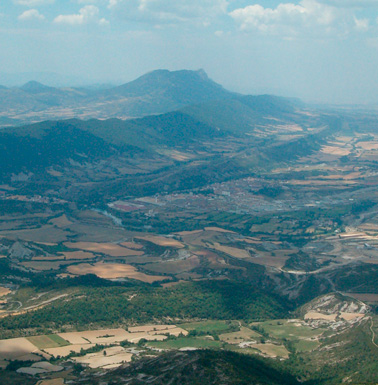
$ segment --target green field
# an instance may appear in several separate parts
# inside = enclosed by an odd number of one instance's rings
[[[245,327],[241,327],[239,331],[221,334],[219,337],[221,340],[226,342],[236,344],[244,341],[248,341],[252,339],[260,341],[261,335],[255,331]]]
[[[307,338],[316,337],[322,334],[326,330],[322,329],[314,329],[308,326],[303,325],[299,325],[299,323],[293,322],[289,322],[286,320],[272,320],[270,321],[261,322],[257,323],[253,323],[253,326],[257,327],[258,329],[262,329],[271,336],[280,339],[285,338],[289,340],[295,340],[303,338]]]
[[[222,342],[218,341],[214,341],[209,339],[189,337],[185,338],[179,338],[170,340],[153,342],[147,342],[147,346],[158,349],[177,349],[189,347],[205,349],[206,348],[219,348],[222,346]]]
[[[223,332],[228,330],[233,326],[238,324],[236,322],[216,321],[204,321],[202,322],[196,322],[180,324],[179,326],[184,329],[188,331],[190,331],[194,330],[198,332],[210,333],[213,332]]]
[[[28,337],[27,339],[33,344],[40,349],[59,347],[70,345],[71,344],[59,336],[54,334],[50,334],[52,335],[45,335]]]
[[[314,341],[308,340],[301,340],[293,343],[296,351],[299,352],[306,352],[311,351],[315,349],[319,346],[319,342],[315,340]]]

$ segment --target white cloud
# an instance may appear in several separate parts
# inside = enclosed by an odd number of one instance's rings
[[[43,5],[52,4],[56,1],[54,0],[13,0],[14,3],[20,5],[31,7],[32,7]]]
[[[20,15],[19,14],[18,19],[22,21],[39,20],[43,20],[46,18],[41,14],[40,14],[38,10],[34,9],[31,9],[24,12]]]
[[[256,30],[266,33],[273,33],[290,35],[300,33],[307,31],[313,33],[317,31],[323,32],[332,30],[340,16],[336,8],[320,3],[315,0],[301,0],[299,4],[289,3],[281,3],[275,9],[265,8],[260,5],[252,5],[232,11],[229,14],[239,25],[242,30]]]
[[[103,26],[106,26],[110,24],[108,20],[104,18],[102,18],[98,21],[99,25]]]
[[[108,24],[107,20],[99,17],[99,8],[93,5],[87,5],[79,10],[78,14],[62,15],[57,16],[54,20],[54,22],[59,24],[80,25],[90,23],[97,23],[101,25]]]
[[[109,0],[109,8],[127,18],[142,21],[172,22],[179,21],[197,20],[206,21],[210,20],[219,15],[227,12],[228,0]]]
[[[365,32],[369,30],[369,20],[365,18],[363,19],[357,19],[355,16],[354,20],[355,24],[355,28],[356,30],[361,32]]]
[[[333,6],[343,8],[348,8],[353,7],[357,8],[378,7],[378,0],[319,0],[319,2]]]

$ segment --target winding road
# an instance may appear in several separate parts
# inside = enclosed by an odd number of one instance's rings
[[[378,348],[378,346],[375,342],[375,333],[373,329],[374,324],[373,321],[372,317],[370,317],[371,322],[370,327],[370,329],[372,333],[372,344],[376,347]]]

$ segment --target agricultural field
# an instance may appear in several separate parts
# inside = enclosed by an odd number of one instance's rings
[[[4,297],[11,293],[11,290],[9,288],[5,287],[0,287],[0,298],[3,297]]]
[[[111,256],[112,257],[122,257],[143,255],[143,252],[130,249],[120,246],[116,244],[103,243],[87,242],[77,242],[73,243],[67,242],[63,244],[69,248],[78,249],[82,249],[87,251],[99,253]]]
[[[326,329],[318,328],[315,329],[302,321],[297,319],[292,320],[282,320],[268,321],[260,323],[254,323],[252,326],[256,327],[256,330],[262,330],[268,334],[272,337],[280,339],[285,338],[291,340],[304,339],[302,340],[318,339]],[[335,321],[335,317],[331,317],[327,318],[321,318],[328,321]],[[306,316],[305,319],[309,319]]]
[[[250,329],[245,327],[241,326],[239,331],[231,332],[222,334],[219,336],[220,340],[221,340],[228,343],[229,344],[249,344],[249,341],[255,340],[259,340],[261,339],[261,335],[253,330]]]
[[[95,353],[89,353],[82,357],[74,357],[73,361],[78,363],[87,365],[90,368],[97,369],[95,368],[111,369],[115,368],[127,362],[130,362],[134,354],[128,352],[123,348],[119,346],[114,347],[106,348]]]
[[[110,263],[104,263],[100,262],[93,265],[87,264],[72,265],[67,268],[68,272],[74,275],[92,274],[96,275],[101,278],[109,279],[126,278],[134,279],[150,283],[167,279],[167,277],[161,276],[157,276],[149,275],[139,272],[133,265]]]
[[[34,345],[38,348],[43,350],[47,348],[52,348],[66,346],[70,344],[69,342],[58,335],[54,334],[43,336],[38,336],[28,337],[28,340]]]
[[[179,248],[179,249],[184,247],[184,244],[174,239],[158,236],[137,236],[134,238],[138,239],[153,243],[159,246],[168,247]]]
[[[227,321],[201,321],[199,322],[193,322],[181,324],[179,325],[184,329],[190,331],[194,330],[197,332],[203,332],[207,333],[214,332],[220,332],[229,330],[231,326],[235,325],[239,325],[237,321],[225,322]]]
[[[147,345],[148,347],[159,350],[183,349],[192,349],[190,348],[199,349],[220,348],[223,344],[220,342],[205,338],[193,338],[187,337],[189,338],[179,338],[172,340],[165,341],[159,342],[149,342]]]
[[[73,360],[87,365],[92,368],[102,367],[113,368],[120,365],[124,362],[129,362],[134,354],[139,354],[137,350],[128,351],[121,347],[120,343],[126,342],[130,344],[137,344],[140,340],[151,341],[162,341],[166,339],[170,336],[175,337],[187,335],[187,331],[174,325],[146,325],[130,328],[128,332],[124,329],[110,329],[94,330],[78,332],[70,332],[55,334],[34,336],[26,338],[20,338],[0,340],[0,362],[5,363],[5,367],[11,360],[30,362],[40,361],[46,359],[64,357],[74,355]],[[24,373],[36,374],[40,372],[33,369],[41,369],[41,367],[36,365],[30,369],[31,373],[28,368]],[[86,354],[81,353],[86,351],[90,352]],[[96,349],[91,353],[91,349]],[[75,358],[75,354],[80,356]],[[102,349],[98,350],[99,345]]]
[[[16,339],[0,340],[0,360],[3,361],[17,360],[22,361],[40,361],[41,357],[49,357],[49,355],[43,352],[36,346],[26,338],[14,338]]]
[[[255,354],[273,358],[278,357],[286,360],[289,356],[289,352],[286,347],[287,341],[291,341],[291,347],[300,352],[307,352],[318,348],[321,343],[319,339],[328,328],[327,324],[316,326],[306,322],[310,320],[292,319],[294,320],[271,320],[252,324],[244,327],[240,321],[200,321],[171,325],[152,324],[129,327],[125,329],[120,328],[70,332],[4,340],[0,341],[0,359],[4,362],[11,359],[26,360],[41,360],[40,354],[45,358],[54,357],[71,357],[74,362],[82,363],[90,368],[101,368],[109,370],[131,360],[132,356],[147,350],[153,353],[158,351],[171,350],[215,349],[221,348],[245,354]],[[332,324],[335,320],[326,320]]]

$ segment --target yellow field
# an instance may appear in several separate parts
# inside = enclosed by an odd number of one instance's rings
[[[59,336],[72,344],[81,344],[90,342],[88,343],[99,344],[108,344],[120,342],[127,339],[130,334],[123,329],[119,328],[117,329],[113,329],[93,330],[80,332],[76,332],[60,333]]]
[[[261,265],[274,267],[278,268],[282,268],[285,264],[285,262],[289,259],[289,255],[286,255],[283,253],[280,255],[273,256],[268,253],[265,253],[259,252],[260,254],[261,255],[252,257],[251,262]],[[281,250],[277,250],[279,251],[275,251],[276,254],[279,254]]]
[[[65,213],[61,216],[53,219],[52,218],[49,222],[58,227],[60,227],[65,228],[70,226],[73,222],[69,220],[68,219]]]
[[[139,256],[144,254],[142,251],[132,250],[121,246],[117,244],[109,243],[84,242],[67,242],[63,244],[66,246],[66,247],[80,249],[104,254],[115,257]]]
[[[119,346],[114,346],[116,347],[107,348],[98,352],[94,353],[87,354],[82,357],[74,357],[73,359],[75,362],[88,365],[91,368],[97,368],[104,367],[111,368],[119,366],[123,363],[130,362],[133,355],[129,353],[123,348]]]
[[[361,261],[367,264],[378,264],[378,260],[376,259],[361,259]]]
[[[56,357],[58,356],[63,357],[67,356],[72,352],[79,353],[82,349],[86,350],[96,345],[95,344],[91,344],[87,342],[86,343],[80,344],[68,345],[68,346],[52,348],[48,348],[44,349],[44,351],[52,356]]]
[[[169,247],[180,248],[184,248],[185,246],[184,244],[174,239],[161,236],[137,236],[136,239],[139,239],[147,241],[155,244],[160,246]]]
[[[186,259],[174,261],[164,262],[149,264],[144,265],[144,269],[157,273],[176,274],[192,270],[200,265],[200,260],[196,254]]]
[[[0,340],[0,360],[16,360],[14,359],[21,360],[29,359],[31,358],[30,354],[34,353],[37,354],[43,354],[38,348],[25,338],[12,338],[14,339]]]
[[[23,262],[20,264],[26,267],[39,271],[58,270],[63,266],[68,265],[73,262],[71,261],[57,260],[59,261],[49,261],[43,262],[45,261],[39,261]]]
[[[64,379],[62,378],[57,378],[53,379],[47,380],[42,380],[37,383],[36,385],[64,385]]]
[[[222,340],[230,344],[238,344],[242,342],[251,340],[251,339],[260,337],[260,335],[256,332],[252,330],[242,326],[238,332],[234,332],[222,334],[218,337]]]
[[[340,315],[341,318],[347,321],[354,320],[358,318],[362,318],[366,315],[365,314],[359,313],[349,313],[341,312]]]
[[[364,141],[356,143],[356,146],[363,148],[365,150],[371,151],[372,150],[378,150],[378,144],[377,142],[369,141]]]
[[[184,231],[178,232],[175,234],[182,236],[190,235],[195,234],[197,234],[203,232],[203,230],[195,230],[191,231]]]
[[[58,255],[48,256],[37,256],[32,258],[32,261],[42,261],[73,260],[88,260],[88,259],[92,260],[96,258],[94,254],[89,252],[81,251],[75,251],[73,252],[61,252],[60,251]]]
[[[223,252],[229,255],[239,259],[250,259],[251,257],[248,251],[246,250],[240,249],[238,248],[221,245],[216,242],[212,245],[208,244],[207,247]]]
[[[9,288],[3,287],[0,286],[0,297],[2,297],[7,295],[12,292],[11,291]]]
[[[248,345],[252,348],[258,349],[260,352],[267,356],[274,358],[278,357],[287,358],[289,357],[289,353],[286,348],[282,345],[276,345],[268,343],[264,343],[266,344],[254,344]]]
[[[35,242],[41,245],[52,246],[57,246],[57,243],[40,242]]]
[[[23,262],[20,264],[27,268],[39,271],[58,270],[59,270],[61,266],[68,264],[73,262],[71,262],[62,260],[60,261],[53,262],[45,261],[39,261]]]
[[[130,333],[143,332],[148,333],[148,332],[164,330],[164,331],[168,331],[169,329],[173,329],[177,327],[174,325],[140,325],[142,326],[129,327],[128,330]]]
[[[378,233],[378,225],[373,223],[364,223],[359,225],[359,228],[362,229],[366,231],[377,231]]]
[[[99,262],[93,265],[87,263],[76,265],[72,265],[67,268],[68,272],[72,274],[77,275],[94,274],[101,278],[108,279],[125,278],[129,278],[139,280],[145,282],[152,283],[157,281],[161,281],[169,278],[170,277],[148,275],[143,273],[139,272],[134,266],[126,264],[116,264]]]
[[[348,136],[339,136],[334,138],[336,139],[336,140],[344,143],[348,143],[352,141],[355,138]]]
[[[306,313],[304,317],[306,319],[316,320],[320,320],[335,321],[337,316],[337,314],[324,314],[317,312],[313,311],[309,311],[311,312]]]
[[[125,350],[119,346],[120,342],[125,341],[129,341],[133,343],[138,343],[141,339],[145,339],[149,341],[163,341],[167,339],[167,335],[180,336],[180,335],[187,336],[189,332],[175,325],[162,325],[155,324],[131,327],[127,331],[121,328],[115,329],[89,330],[90,331],[60,333],[56,335],[71,344],[66,346],[54,347],[54,342],[58,339],[51,336],[43,335],[26,338],[17,338],[4,340],[0,340],[0,363],[16,359],[22,361],[40,361],[42,357],[48,360],[52,357],[64,357],[68,355],[72,352],[80,352],[82,349],[87,350],[93,347],[97,344],[102,345],[117,345],[117,346],[106,348],[106,356],[103,355],[103,350],[99,356],[98,353],[89,354],[80,358],[78,362],[86,363],[91,367],[103,367],[108,366],[116,367],[122,362],[127,362],[131,360],[132,354],[126,354]],[[41,350],[32,343],[35,342],[38,346],[46,345]],[[80,361],[83,357],[84,361]],[[101,360],[105,357],[105,361]]]
[[[351,172],[351,173],[344,175],[340,174],[336,174],[326,175],[327,176],[321,175],[322,176],[311,178],[314,179],[318,179],[337,180],[343,179],[346,180],[351,180],[355,179],[360,178],[362,174],[359,172]]]
[[[120,245],[127,248],[136,249],[142,249],[143,247],[143,246],[137,243],[133,242],[122,242],[124,243],[120,243]]]
[[[351,150],[351,148],[343,148],[336,146],[323,146],[321,150],[323,153],[328,154],[340,156],[345,156],[350,154]]]
[[[64,259],[69,260],[73,260],[90,259],[94,259],[95,257],[93,253],[82,251],[76,251],[72,252],[64,252],[58,253],[63,256]]]
[[[36,262],[47,261],[45,262],[52,261],[64,260],[64,256],[63,255],[59,255],[49,256],[41,255],[32,258],[32,261],[38,261]]]
[[[52,243],[58,243],[67,240],[67,236],[69,233],[52,225],[46,225],[37,229],[15,230],[2,231],[1,235],[11,239],[21,239],[38,243],[45,243],[43,242]]]
[[[233,231],[227,230],[222,228],[216,227],[205,227],[204,231],[211,231],[227,233],[234,233]]]
[[[249,244],[261,244],[261,239],[257,238],[249,237],[245,237],[247,238],[240,239],[236,239],[236,240],[241,242],[245,242]]]
[[[175,336],[177,337],[182,336],[180,335],[186,336],[190,333],[189,332],[181,328],[177,327],[172,329],[171,329],[168,331],[169,335]],[[149,333],[152,334],[157,334],[157,332],[155,333]],[[164,331],[160,332],[163,333],[164,333]]]

